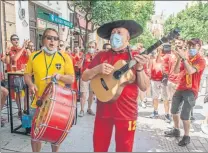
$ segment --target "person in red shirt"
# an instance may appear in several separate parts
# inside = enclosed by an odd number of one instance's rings
[[[79,90],[80,79],[81,71],[79,66],[81,62],[82,56],[83,58],[83,54],[80,50],[80,48],[78,45],[76,48],[75,46],[74,52],[71,53],[71,55],[74,67],[76,77],[74,78],[76,78],[74,83],[72,85],[74,88],[75,90],[76,88],[78,100],[79,100],[79,94],[80,88]]]
[[[87,96],[89,92],[88,105],[87,113],[94,116],[95,115],[91,108],[93,101],[93,96],[94,98],[93,92],[90,87],[90,81],[83,81],[81,78],[80,86],[81,98],[80,100],[81,104],[81,108],[80,112],[78,116],[81,117],[85,116],[84,115],[84,107],[86,100],[87,102]],[[96,53],[96,50],[97,46],[96,42],[89,42],[88,47],[88,53],[86,54],[82,60],[82,61],[79,66],[80,68],[81,66],[81,74],[86,70],[91,63],[91,62],[93,59]]]
[[[151,113],[150,118],[157,118],[159,114],[158,113],[159,97],[161,94],[161,99],[162,99],[164,103],[165,113],[165,119],[169,124],[171,121],[171,119],[169,113],[169,106],[167,89],[167,85],[164,81],[163,83],[164,76],[168,75],[169,67],[169,55],[167,54],[163,54],[164,49],[163,46],[160,46],[157,50],[157,54],[156,59],[154,59],[152,60],[151,75],[152,89],[153,97],[152,95],[153,100],[153,104],[154,110],[152,114]]]
[[[108,151],[112,134],[113,128],[115,125],[115,130],[116,152],[132,152],[133,145],[137,119],[138,113],[138,105],[137,100],[139,88],[143,91],[146,91],[150,83],[149,77],[145,73],[143,65],[147,64],[149,60],[149,55],[139,55],[138,52],[130,52],[132,56],[138,63],[131,69],[134,74],[134,80],[130,83],[128,83],[122,88],[123,90],[119,97],[115,100],[110,102],[102,102],[98,100],[97,105],[97,109],[94,127],[93,142],[94,152],[104,152]],[[142,33],[143,29],[139,24],[132,20],[121,20],[108,23],[107,23],[98,28],[97,32],[100,37],[105,39],[110,40],[111,45],[112,49],[108,51],[102,51],[98,53],[89,66],[83,73],[82,77],[83,81],[88,81],[94,78],[96,75],[103,74],[109,75],[114,69],[114,65],[117,61],[122,60],[126,60],[126,61],[130,59],[129,53],[129,40],[138,36]]]
[[[180,80],[180,76],[179,74],[175,74],[174,71],[175,66],[177,61],[177,56],[174,51],[172,51],[169,59],[170,60],[169,63],[169,71],[168,82],[167,86],[168,94],[168,100],[171,101],[172,101],[173,95],[175,92],[178,84]],[[175,47],[183,48],[185,53],[186,49],[184,47],[184,40],[182,38],[178,37],[179,38],[175,39]]]
[[[110,50],[111,49],[111,45],[109,43],[105,43],[103,46],[103,50],[106,51]]]
[[[72,51],[70,46],[67,46],[65,49],[66,53],[72,58]]]
[[[64,54],[66,53],[65,48],[65,42],[63,40],[59,40],[59,42],[58,51]]]
[[[183,139],[177,144],[180,146],[185,146],[190,143],[190,138],[189,134],[190,130],[190,122],[191,112],[193,108],[195,105],[198,94],[200,84],[200,80],[206,64],[205,60],[199,53],[199,51],[201,47],[201,42],[198,38],[194,38],[187,42],[188,46],[188,51],[189,55],[188,59],[185,54],[184,50],[178,47],[176,50],[176,54],[178,55],[176,64],[174,70],[175,74],[181,73],[181,79],[174,95],[173,96],[172,103],[171,112],[173,115],[174,124],[174,128],[170,131],[165,131],[165,135],[169,137],[180,137],[180,132],[179,128],[180,126],[179,115],[180,109],[182,106],[182,110],[180,116],[181,120],[183,121],[184,133]]]
[[[9,69],[7,69],[8,73],[10,71],[20,71],[24,70],[25,66],[26,65],[29,58],[29,56],[31,53],[30,51],[26,49],[26,48],[28,44],[29,40],[25,40],[22,47],[19,46],[19,37],[15,34],[13,34],[10,38],[11,42],[13,46],[10,49],[9,53],[10,63],[8,66]],[[22,114],[21,105],[20,100],[21,102],[21,91],[24,90],[26,96],[27,94],[23,77],[16,76],[13,78],[11,78],[11,85],[14,85],[14,90],[16,93],[16,101],[18,108],[18,115],[20,118]],[[25,95],[24,99],[24,109],[23,113],[26,113],[27,107],[27,100]]]
[[[31,41],[29,41],[27,47],[27,51],[28,49],[30,53],[31,51],[31,53],[35,51],[35,47],[33,42]]]

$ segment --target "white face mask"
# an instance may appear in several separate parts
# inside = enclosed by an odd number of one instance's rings
[[[93,54],[95,51],[95,49],[93,48],[89,48],[88,51],[89,53]]]
[[[49,50],[46,46],[43,46],[42,49],[43,50],[48,54],[52,55],[56,53],[57,51],[57,49],[51,50],[53,51]]]

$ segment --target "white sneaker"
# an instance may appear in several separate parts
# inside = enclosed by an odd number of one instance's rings
[[[139,106],[143,107],[141,108],[146,108],[147,107],[145,103],[142,101],[140,103],[139,101]]]
[[[79,111],[81,112],[77,115],[80,117],[83,117],[84,115],[84,111]]]

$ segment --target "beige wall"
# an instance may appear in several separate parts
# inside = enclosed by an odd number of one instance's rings
[[[15,1],[7,1],[3,3],[1,0],[1,16],[2,14],[1,19],[2,19],[1,21],[2,35],[1,33],[3,45],[3,51],[5,50],[5,46],[7,41],[10,41],[10,36],[15,33],[16,33],[16,27],[15,22],[16,24],[15,6]],[[5,13],[3,7],[5,6]],[[5,40],[6,39],[8,40]]]

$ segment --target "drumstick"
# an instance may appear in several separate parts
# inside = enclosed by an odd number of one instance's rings
[[[37,99],[36,104],[39,108],[40,107],[42,106],[42,100],[39,98],[38,93],[39,92],[35,92],[35,95]]]
[[[52,78],[52,76],[48,76],[42,79],[43,80],[44,80]]]

